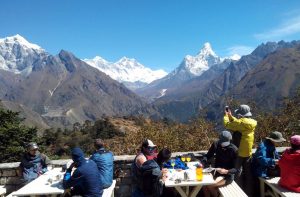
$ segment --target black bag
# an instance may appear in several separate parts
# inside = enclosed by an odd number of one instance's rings
[[[239,131],[234,131],[232,135],[232,143],[238,148],[239,148],[242,135]]]

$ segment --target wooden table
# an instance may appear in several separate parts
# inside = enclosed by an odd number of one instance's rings
[[[65,172],[61,172],[61,168],[55,168],[51,170],[40,176],[23,187],[17,191],[13,192],[11,196],[28,196],[47,195],[56,196],[56,195],[65,193],[62,185],[62,181],[64,173]],[[49,178],[53,179],[55,180],[51,184],[48,182]],[[61,176],[60,177],[60,180],[56,180],[55,181],[57,175]]]
[[[173,180],[167,179],[165,182],[165,186],[168,187],[174,187],[182,197],[195,197],[198,193],[203,185],[210,185],[215,183],[215,182],[212,175],[209,173],[204,173],[203,176],[203,180],[201,181],[192,180],[184,181],[183,180],[179,183],[175,183],[175,181]],[[175,173],[179,173],[179,175],[178,176],[182,178],[182,176],[184,172],[184,170],[183,170],[179,172],[175,171]],[[189,187],[193,187],[192,191],[191,192],[189,191]],[[169,175],[168,177],[170,178]],[[172,173],[174,173],[173,171]]]
[[[269,195],[276,197],[281,197],[279,196],[286,197],[300,197],[300,193],[295,193],[297,192],[290,191],[278,185],[278,180],[279,182],[280,177],[276,177],[269,179],[261,178],[261,177],[259,178],[260,182],[260,195],[261,197],[265,197],[266,194]],[[267,194],[265,190],[265,185],[267,185],[272,189],[273,193],[274,194]]]

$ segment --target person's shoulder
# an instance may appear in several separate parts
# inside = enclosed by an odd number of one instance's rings
[[[267,149],[267,144],[266,146],[267,142],[265,139],[264,141],[260,142],[257,148],[258,151]]]
[[[87,159],[86,162],[87,163],[90,165],[93,165],[97,166],[96,162],[91,159]]]
[[[135,160],[136,164],[139,166],[141,166],[145,161],[146,163],[147,159],[145,155],[144,154],[141,154],[137,155],[137,156]]]
[[[256,126],[257,122],[254,118],[250,117],[244,117],[240,119],[244,120],[243,121],[248,123],[255,124]]]
[[[238,151],[238,148],[232,143],[230,143],[229,148],[235,151]]]

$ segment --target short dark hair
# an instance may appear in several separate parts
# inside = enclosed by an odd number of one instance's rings
[[[104,146],[104,141],[102,139],[98,138],[99,139],[95,139],[94,142],[94,146],[98,149],[105,147]]]
[[[160,150],[157,156],[157,163],[160,165],[162,165],[162,163],[168,161],[171,157],[171,152],[168,148],[164,148]]]

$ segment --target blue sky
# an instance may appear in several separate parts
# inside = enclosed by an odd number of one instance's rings
[[[55,56],[62,49],[70,51],[80,58],[91,58],[98,55],[109,61],[115,62],[124,56],[137,59],[141,63],[153,69],[161,68],[169,72],[180,64],[185,55],[196,55],[202,47],[205,42],[210,42],[215,52],[222,57],[237,53],[241,55],[250,53],[255,47],[263,42],[284,40],[288,41],[300,39],[300,0],[218,0],[205,1],[196,0],[60,0],[2,0],[0,6],[0,38],[19,34],[31,42],[39,45]]]

